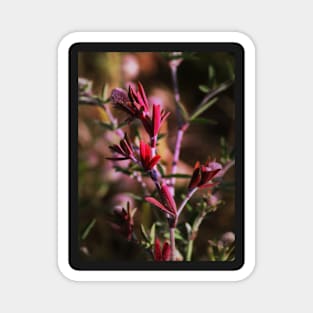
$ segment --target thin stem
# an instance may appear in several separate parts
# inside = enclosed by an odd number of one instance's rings
[[[219,175],[220,176],[224,176],[229,169],[235,165],[235,160],[232,160],[228,162],[224,167]]]
[[[118,126],[117,121],[117,119],[113,116],[111,111],[109,107],[107,106],[109,105],[103,105],[104,108],[107,114],[110,121],[113,125],[115,129],[116,134],[121,138],[123,139],[125,134],[124,134],[123,130],[122,130],[118,128],[115,128]]]
[[[177,215],[178,217],[181,213],[183,209],[187,203],[193,195],[198,189],[196,186],[195,188],[188,192],[188,193],[183,201],[177,211]]]
[[[177,171],[177,167],[180,155],[181,146],[183,138],[184,132],[184,128],[180,128],[177,133],[177,136],[176,141],[174,154],[172,164],[172,169],[171,174],[174,175],[175,175]],[[171,192],[174,197],[175,194],[175,186],[176,178],[174,177],[172,177],[169,185]]]
[[[176,252],[175,247],[175,227],[170,227],[169,233],[170,235],[170,240],[171,256],[171,261],[175,261],[175,250]]]
[[[147,189],[147,184],[143,181],[142,176],[140,172],[134,172],[133,176],[136,181],[140,184],[143,190],[145,196],[146,195],[148,194]]]
[[[191,238],[188,242],[186,257],[186,261],[191,261],[192,254],[193,250],[193,246],[194,240],[192,239]]]
[[[178,86],[177,71],[177,67],[176,65],[172,65],[171,67],[170,65],[171,70],[173,85],[175,99],[176,103],[180,102],[180,95]]]

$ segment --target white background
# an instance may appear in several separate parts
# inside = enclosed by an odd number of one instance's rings
[[[186,4],[172,1],[151,2],[133,0],[124,4],[120,1],[67,1],[47,3],[43,1],[18,1],[2,2],[0,10],[1,35],[0,78],[1,93],[0,132],[0,252],[1,312],[78,312],[117,311],[158,312],[162,311],[205,312],[262,312],[289,311],[312,312],[311,295],[312,263],[312,185],[311,181],[313,153],[312,144],[312,59],[313,55],[311,10],[309,1],[283,2],[223,1],[215,2],[193,1]],[[56,66],[57,44],[63,35],[77,30],[103,31],[126,30],[241,31],[253,37],[257,50],[257,265],[252,276],[244,281],[236,283],[75,283],[62,277],[56,266],[56,90]]]

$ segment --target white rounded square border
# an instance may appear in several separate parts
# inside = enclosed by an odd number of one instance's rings
[[[59,44],[58,51],[58,267],[62,274],[67,278],[74,281],[237,281],[245,279],[253,272],[255,265],[255,48],[251,39],[245,34],[238,32],[76,32],[66,35]],[[244,72],[245,134],[245,182],[244,201],[245,205],[244,214],[244,264],[239,270],[175,270],[159,271],[143,270],[139,271],[133,270],[114,271],[104,270],[100,271],[76,270],[69,265],[68,253],[69,249],[68,227],[69,223],[68,204],[68,178],[68,145],[69,127],[68,118],[69,62],[68,53],[71,46],[78,42],[82,43],[95,42],[232,42],[240,44],[244,50]]]

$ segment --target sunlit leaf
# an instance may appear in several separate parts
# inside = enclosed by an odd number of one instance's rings
[[[151,228],[150,231],[150,243],[153,244],[154,244],[155,240],[156,228],[156,224],[154,223]]]

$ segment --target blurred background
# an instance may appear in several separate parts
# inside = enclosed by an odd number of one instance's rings
[[[140,229],[141,224],[148,231],[154,223],[161,219],[159,210],[140,200],[143,194],[141,184],[136,179],[115,170],[113,162],[105,159],[113,154],[107,146],[119,143],[119,137],[112,131],[102,126],[110,120],[105,111],[97,106],[79,104],[79,155],[78,159],[79,183],[79,231],[80,252],[82,257],[91,260],[151,260],[151,256],[140,245],[128,241],[119,230],[117,216],[129,200],[131,206],[138,209],[135,215],[135,233],[140,242],[142,235]],[[99,52],[80,52],[78,69],[79,77],[88,80],[91,92],[102,97],[104,88],[107,98],[115,87],[127,89],[129,85],[140,81],[144,87],[150,102],[159,104],[166,110],[172,113],[160,130],[164,137],[159,141],[158,152],[162,158],[162,165],[166,173],[170,170],[176,138],[177,126],[172,78],[167,56],[162,53],[143,52],[137,53]],[[203,163],[210,157],[219,161],[225,157],[225,148],[230,155],[234,148],[234,118],[235,106],[232,85],[227,90],[219,95],[218,101],[201,115],[202,120],[191,124],[184,136],[177,172],[192,175],[194,163],[198,160]],[[185,57],[179,66],[177,74],[181,101],[190,113],[197,107],[209,90],[224,82],[234,78],[234,58],[230,53],[214,52],[210,53],[191,53]],[[234,170],[232,167],[225,176],[224,182],[216,193],[221,202],[216,211],[208,214],[201,225],[198,236],[194,243],[193,260],[208,260],[208,240],[217,240],[226,232],[234,232]],[[178,249],[184,258],[186,246],[186,231],[183,223],[195,219],[195,212],[186,209],[182,215],[178,227],[180,239],[176,240]],[[184,178],[176,179],[176,202],[181,203],[181,195],[185,194],[189,180]],[[137,131],[141,132],[140,125],[135,123],[123,126],[123,130],[133,139]],[[156,223],[156,234],[162,241],[167,239],[166,230],[160,223]],[[111,107],[111,112],[121,124],[125,119],[125,115]],[[204,190],[196,193],[191,204],[209,191]],[[149,180],[144,178],[144,182],[152,193],[154,187]]]

